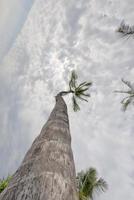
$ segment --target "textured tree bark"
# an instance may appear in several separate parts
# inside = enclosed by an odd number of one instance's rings
[[[56,95],[56,104],[47,122],[42,129],[40,134],[35,140],[32,145],[30,149],[27,153],[21,165],[14,175],[8,187],[2,192],[0,196],[0,200],[78,200],[76,189],[76,178],[75,169],[73,156],[71,148],[71,139],[69,127],[69,123],[67,111],[67,107],[61,95]]]

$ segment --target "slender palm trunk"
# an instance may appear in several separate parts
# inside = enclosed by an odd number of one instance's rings
[[[14,175],[8,187],[2,192],[0,196],[0,200],[78,200],[76,189],[75,173],[75,169],[73,156],[71,148],[71,140],[67,110],[67,107],[61,95],[56,95],[56,104],[47,122],[42,129],[40,134],[35,140],[32,145],[30,149],[27,153],[21,165]]]

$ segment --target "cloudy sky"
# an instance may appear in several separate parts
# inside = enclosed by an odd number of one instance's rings
[[[81,104],[82,110],[78,113],[72,112],[70,97],[66,98],[69,112],[71,132],[72,136],[72,146],[74,154],[77,171],[91,166],[96,167],[100,175],[108,182],[109,190],[95,199],[104,200],[134,200],[134,194],[133,190],[134,184],[134,120],[133,107],[129,107],[126,113],[122,112],[120,102],[123,96],[112,92],[116,89],[124,89],[121,78],[133,81],[134,73],[134,38],[128,40],[115,31],[123,19],[132,26],[134,23],[134,0],[129,0],[125,1],[119,0],[45,0],[12,0],[9,4],[9,0],[0,0],[0,106],[0,125],[1,129],[0,134],[0,177],[13,173],[19,166],[26,152],[46,121],[54,105],[54,97],[57,92],[66,88],[69,75],[72,69],[76,69],[81,80],[89,80],[93,81],[93,87],[90,89],[91,97],[88,104],[84,103]]]

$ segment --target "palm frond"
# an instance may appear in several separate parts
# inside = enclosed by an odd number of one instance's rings
[[[86,88],[76,88],[74,92],[74,94],[77,96],[75,97],[79,96],[84,95],[87,90],[88,92],[88,87]]]
[[[85,174],[84,171],[82,171],[78,173],[76,179],[77,184],[77,188],[79,191],[82,187]]]
[[[118,90],[113,91],[116,93],[125,93],[123,94],[127,93],[125,94],[131,94],[131,93],[130,89],[129,91]]]
[[[97,173],[96,169],[91,167],[87,172],[88,174],[88,178],[91,182],[95,182],[97,178]]]
[[[92,95],[83,93],[82,95],[81,93],[82,96],[89,97]]]
[[[74,94],[72,98],[73,105],[73,109],[75,112],[79,110],[80,110],[80,108],[76,100]]]
[[[7,187],[11,179],[11,176],[8,176],[6,179],[0,180],[0,193]]]
[[[86,172],[80,171],[82,172],[78,173],[77,178],[78,191],[79,189],[80,200],[83,199],[82,200],[85,198],[82,199],[82,197],[86,197],[88,199],[93,199],[93,196],[94,192],[105,192],[108,187],[108,186],[104,179],[100,178],[99,180],[97,177],[97,172],[95,168],[89,168]]]
[[[76,81],[78,77],[75,71],[73,70],[71,74],[69,85],[71,91],[73,89],[76,87]]]
[[[124,36],[129,35],[133,35],[134,33],[134,26],[131,26],[125,23],[125,21],[123,20],[120,25],[118,29],[117,28],[117,32],[119,32],[123,34]]]
[[[123,99],[121,102],[123,111],[126,111],[129,105],[133,102],[134,102],[134,86],[130,83],[132,82],[126,81],[123,79],[121,79],[124,84],[128,87],[129,87],[130,90],[127,91],[119,90],[114,91],[117,93],[122,93],[127,94],[129,95],[124,98]]]
[[[80,192],[79,190],[79,200],[88,200],[88,199],[81,190]]]
[[[84,176],[83,179],[82,190],[85,195],[85,196],[89,197],[88,196],[92,199],[93,192],[94,186],[97,180],[97,172],[94,168],[90,168],[90,169],[86,171]]]
[[[95,191],[97,192],[101,192],[99,191],[105,192],[108,188],[108,186],[105,180],[101,178],[96,182],[95,187]]]
[[[77,95],[77,99],[78,98],[81,100],[88,102],[88,100],[82,97],[80,96],[82,95]]]
[[[131,83],[132,82],[126,81],[123,79],[121,79],[124,84],[126,84],[129,88],[133,90],[133,87]]]
[[[85,87],[81,88],[77,88],[76,87],[75,92],[82,93],[83,93],[89,89],[88,87],[84,88]]]
[[[80,83],[78,87],[80,87],[86,84],[86,80],[85,82],[82,82],[81,85]]]
[[[126,111],[128,107],[132,102],[134,97],[134,95],[132,95],[125,97],[121,102],[121,103],[123,107],[122,106],[124,112],[125,111]]]
[[[88,89],[90,85],[91,87],[92,83],[93,82],[84,82],[78,85],[80,86],[76,87],[79,88],[88,87]]]
[[[130,99],[128,99],[123,103],[122,104],[123,106],[122,107],[123,111],[126,111],[128,107],[128,106],[131,102]]]

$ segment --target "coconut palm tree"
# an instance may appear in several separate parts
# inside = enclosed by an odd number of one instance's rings
[[[119,93],[127,94],[129,95],[124,98],[123,99],[121,102],[121,103],[123,107],[123,109],[125,112],[127,108],[130,104],[134,103],[134,85],[132,85],[132,83],[128,81],[125,81],[123,78],[122,81],[128,88],[129,89],[124,91],[122,90],[117,90],[114,92]]]
[[[49,119],[43,127],[40,134],[34,141],[31,147],[25,156],[20,166],[13,176],[9,184],[5,189],[0,195],[0,200],[64,200],[78,200],[76,185],[76,177],[74,161],[71,146],[71,137],[70,133],[69,122],[66,104],[62,96],[71,93],[73,96],[73,107],[75,111],[79,110],[79,106],[77,102],[77,97],[81,100],[87,100],[82,97],[87,97],[90,95],[85,93],[88,89],[91,83],[84,82],[78,85],[77,82],[77,75],[73,70],[69,84],[69,88],[67,91],[63,91],[57,94],[56,99],[56,103],[54,108],[50,115]]]
[[[129,37],[134,35],[134,26],[131,26],[125,23],[125,21],[123,20],[120,25],[118,29],[117,28],[117,32],[121,33],[123,36],[128,36],[128,39]]]
[[[82,171],[79,174],[78,172],[77,179],[77,186],[79,194],[79,200],[88,200],[93,199],[93,196],[95,192],[97,193],[103,191],[101,192],[105,192],[108,187],[108,186],[105,180],[101,178],[98,178],[97,176],[97,172],[95,168],[89,168],[86,172]]]

